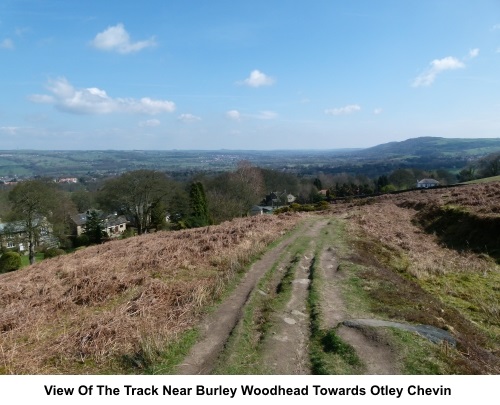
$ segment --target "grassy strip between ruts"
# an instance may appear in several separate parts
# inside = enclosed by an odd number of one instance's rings
[[[319,268],[320,264],[319,259],[327,244],[331,245],[335,244],[336,249],[340,252],[345,251],[346,247],[342,235],[343,229],[343,225],[340,221],[331,219],[328,223],[326,229],[323,230],[320,237],[317,241],[316,253],[311,263],[310,270],[310,282],[308,298],[308,307],[310,314],[310,324],[311,340],[309,348],[312,372],[314,374],[359,374],[362,368],[362,364],[353,347],[341,339],[336,333],[335,328],[325,328],[322,321],[321,310],[322,297],[320,292],[321,286],[324,282]]]
[[[272,314],[284,307],[290,298],[293,280],[296,268],[309,243],[309,239],[300,235],[282,254],[261,280],[244,308],[243,317],[235,328],[225,348],[213,373],[218,374],[272,374],[272,370],[262,362],[262,345],[273,326]]]

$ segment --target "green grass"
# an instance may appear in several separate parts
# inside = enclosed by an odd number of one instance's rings
[[[21,258],[21,267],[25,267],[30,265],[29,260],[29,255],[22,255]],[[39,252],[35,254],[35,263],[44,260],[44,254]]]
[[[310,275],[311,281],[308,298],[308,307],[310,314],[310,331],[311,333],[309,350],[312,374],[320,375],[341,374],[356,374],[358,373],[349,366],[358,362],[352,360],[357,358],[351,347],[342,342],[333,329],[327,330],[323,329],[320,305],[321,301],[321,297],[320,290],[321,280],[317,272],[316,261],[313,261],[310,271]],[[348,359],[344,358],[346,353],[349,353]]]
[[[469,273],[452,273],[431,277],[425,280],[421,280],[421,284],[423,288],[432,293],[441,297],[444,303],[451,307],[455,308],[473,322],[476,327],[480,329],[487,336],[489,341],[488,346],[493,350],[498,344],[498,336],[500,336],[500,271],[491,271],[485,274],[468,272]]]
[[[500,176],[492,176],[494,177],[490,177],[478,179],[462,183],[460,184],[477,184],[493,182],[500,181]]]
[[[455,374],[455,370],[450,365],[446,347],[437,345],[419,336],[412,332],[391,328],[387,328],[394,339],[391,339],[397,350],[398,356],[403,366],[402,374],[413,375],[438,375]],[[450,355],[453,350],[449,349]]]
[[[335,220],[331,220],[328,224],[328,228],[324,230],[317,241],[316,254],[311,264],[310,271],[310,284],[308,298],[308,307],[310,314],[310,325],[311,339],[309,348],[312,373],[322,375],[339,374],[346,375],[359,374],[363,368],[363,364],[352,346],[343,341],[336,333],[336,329],[324,328],[321,312],[321,288],[324,283],[318,268],[318,258],[327,245],[334,246],[337,254],[345,254],[347,247],[345,236],[345,226],[341,221]]]
[[[200,335],[199,331],[196,329],[190,329],[182,334],[181,336],[170,344],[159,353],[157,353],[154,347],[150,345],[148,341],[144,340],[142,344],[141,354],[145,354],[145,358],[151,357],[152,360],[145,370],[145,374],[159,374],[163,375],[176,373],[176,367],[189,352],[191,348],[196,342]]]

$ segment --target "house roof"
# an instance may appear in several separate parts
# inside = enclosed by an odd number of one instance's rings
[[[85,213],[78,213],[78,214],[71,216],[71,218],[76,225],[80,226],[85,224],[87,220],[87,214]]]
[[[128,222],[125,216],[121,215],[122,216],[114,215],[116,214],[105,215],[98,211],[99,215],[105,226],[117,226]],[[77,226],[82,226],[86,224],[87,220],[87,213],[79,213],[70,217]]]
[[[418,180],[418,184],[439,184],[439,182],[437,180],[433,179],[423,179],[419,181]]]
[[[113,215],[108,215],[104,220],[106,226],[117,226],[128,222],[125,216],[119,216],[112,214]]]
[[[26,223],[23,221],[13,221],[15,222],[4,223],[0,223],[0,233],[17,233],[26,232]],[[35,218],[33,222],[33,226],[36,227],[43,225],[43,220],[46,218]]]
[[[256,205],[251,208],[251,211],[259,211],[269,212],[274,210],[274,208],[270,206],[262,206]]]

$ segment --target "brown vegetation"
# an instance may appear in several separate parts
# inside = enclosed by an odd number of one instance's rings
[[[86,374],[140,372],[130,366],[143,367],[182,333],[197,325],[203,311],[221,296],[235,277],[255,255],[263,251],[269,243],[294,226],[300,218],[297,213],[234,220],[221,225],[175,232],[160,232],[91,247],[66,256],[57,257],[28,268],[0,276],[0,373],[23,374]],[[471,374],[500,374],[500,286],[498,225],[500,220],[500,182],[452,188],[416,191],[337,204],[318,214],[346,217],[350,252],[346,262],[355,262],[356,282],[368,299],[371,315],[399,321],[431,325],[448,330],[458,340],[457,350],[443,349],[445,367],[435,372]]]
[[[350,233],[357,236],[358,257],[353,259],[368,265],[369,270],[359,275],[364,281],[365,289],[375,302],[374,312],[385,313],[388,318],[432,325],[449,330],[459,341],[459,355],[455,361],[462,373],[500,373],[500,270],[497,263],[499,246],[498,233],[500,198],[500,183],[494,183],[443,189],[417,191],[396,195],[388,195],[334,207],[335,211],[348,213]]]
[[[64,256],[57,257],[16,272],[0,276],[0,373],[19,374],[72,374],[124,372],[123,359],[144,357],[146,350],[161,351],[169,341],[196,324],[201,311],[221,296],[230,281],[257,254],[263,251],[267,245],[295,225],[299,217],[290,215],[281,215],[239,219],[216,226],[175,232],[161,232],[95,246]]]

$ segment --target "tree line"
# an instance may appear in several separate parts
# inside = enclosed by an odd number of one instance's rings
[[[73,185],[58,185],[51,180],[42,178],[24,181],[10,189],[0,192],[0,222],[17,222],[22,224],[27,234],[29,262],[33,263],[35,259],[35,247],[43,229],[43,219],[50,223],[52,232],[63,249],[70,249],[82,244],[99,243],[106,238],[99,217],[95,215],[95,210],[126,216],[134,232],[138,234],[160,230],[171,230],[207,226],[247,215],[253,205],[266,204],[265,195],[278,191],[282,195],[292,194],[298,204],[316,203],[334,198],[370,194],[415,187],[418,178],[432,177],[444,184],[456,183],[456,177],[444,170],[428,172],[417,169],[397,169],[388,174],[372,179],[362,175],[318,173],[314,176],[304,176],[277,170],[256,167],[246,161],[241,161],[233,171],[209,174],[198,173],[188,181],[178,181],[164,172],[146,169],[130,171],[97,183]],[[85,242],[78,241],[72,233],[71,216],[89,211],[85,228]],[[287,204],[283,199],[279,204]]]
[[[299,191],[299,182],[295,176],[257,168],[246,162],[241,162],[234,171],[211,175],[199,175],[187,182],[176,181],[163,172],[151,170],[135,170],[105,180],[91,188],[59,185],[50,179],[41,178],[23,181],[11,188],[2,190],[0,201],[0,222],[9,225],[4,231],[14,233],[16,228],[20,227],[24,230],[27,250],[30,263],[35,261],[36,248],[47,229],[46,224],[50,224],[51,232],[63,249],[71,249],[83,244],[98,243],[106,239],[101,221],[96,212],[115,213],[126,217],[134,233],[139,234],[160,230],[172,230],[206,226],[246,215],[253,204],[259,203],[268,187],[287,187],[294,192]],[[88,212],[87,219],[84,229],[84,238],[78,239],[73,233],[74,224],[71,218],[77,214]]]

